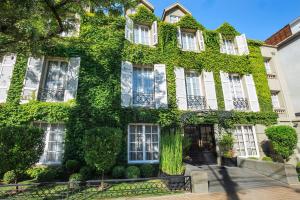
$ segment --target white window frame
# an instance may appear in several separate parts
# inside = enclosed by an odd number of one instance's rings
[[[151,27],[145,25],[135,24],[134,25],[134,31],[133,29],[134,35],[134,43],[136,44],[140,44],[144,45],[151,46]],[[148,39],[147,44],[142,43],[142,28],[147,28],[148,30]],[[138,30],[138,41],[135,40],[136,36],[135,33],[136,35],[136,30]]]
[[[233,95],[234,93],[233,98],[246,98],[245,95],[245,94],[242,82],[242,77],[238,74],[231,74],[233,73],[229,74],[229,78],[230,88]],[[241,89],[242,95],[242,97],[237,97],[237,92],[235,87],[234,82],[230,81],[233,80],[233,77],[238,77],[239,79]]]
[[[134,89],[134,71],[137,67],[138,68],[142,70],[142,74],[145,70],[146,69],[150,69],[152,70],[151,77],[153,81],[153,87],[152,85],[153,95],[153,104],[155,101],[155,82],[154,71],[154,67],[152,66],[144,65],[146,66],[135,65],[133,66],[132,85],[132,90],[133,94],[135,92]],[[133,102],[133,104],[131,105],[139,107],[143,107],[146,105],[142,104],[137,104]],[[143,79],[142,78],[142,83],[141,88],[143,88],[143,90],[144,90],[144,84],[145,84]],[[142,91],[141,92],[141,93],[145,93],[145,91]]]
[[[267,74],[272,74],[272,69],[270,63],[271,59],[265,59],[264,62],[265,67]]]
[[[195,74],[197,76],[199,87],[199,94],[200,96],[204,96],[203,94],[202,83],[201,78],[201,74],[197,73],[199,72],[193,71],[187,71],[185,74],[186,89],[186,93],[188,97],[189,95],[193,96],[197,96],[194,93],[194,85],[192,84],[190,85],[192,93],[193,94],[188,94],[188,90],[187,75],[190,74]]]
[[[179,22],[181,18],[180,16],[174,15],[170,15],[170,23],[173,23],[171,24]]]
[[[233,41],[235,40],[223,39],[223,45],[224,45],[223,49],[224,49],[226,54],[233,55],[237,55],[237,51],[235,42]],[[230,51],[229,41],[231,43],[233,48],[233,52]]]
[[[160,157],[160,127],[158,124],[146,123],[130,123],[129,125],[128,123],[127,134],[127,159],[129,164],[142,164],[144,163],[155,164],[159,163]],[[140,125],[143,127],[143,140],[142,138],[143,146],[143,160],[130,160],[130,142],[131,144],[130,137],[130,127],[131,125],[135,126]],[[156,160],[146,160],[146,146],[145,127],[146,125],[153,126],[157,126],[158,142],[158,159]]]
[[[182,48],[183,51],[190,51],[197,52],[199,51],[199,47],[197,41],[197,37],[196,33],[190,32],[181,31]],[[191,49],[189,42],[189,37],[187,36],[193,36],[193,41],[195,49]],[[187,43],[187,48],[184,48],[183,41],[185,40],[186,45]]]
[[[52,152],[57,153],[55,154],[61,153],[61,159],[64,155],[64,148],[66,132],[66,128],[64,123],[56,123],[38,122],[34,122],[35,126],[38,126],[40,129],[42,126],[42,124],[46,126],[46,130],[44,133],[44,140],[45,144],[44,148],[43,153],[40,158],[37,164],[40,165],[61,165],[62,163],[63,158],[59,161],[55,162],[47,161],[46,158],[47,152]],[[50,141],[49,141],[51,126],[53,126],[54,125],[62,125],[64,129],[62,134],[62,142],[61,140],[62,146],[62,150],[61,152],[57,151],[48,151],[48,146]],[[60,142],[58,141],[57,141],[55,142]]]
[[[271,95],[271,97],[273,109],[280,109],[281,107],[280,100],[279,99],[279,95],[278,97],[279,93],[280,92],[272,92]]]
[[[237,149],[233,149],[236,151],[237,156],[243,158],[254,157],[259,158],[260,156],[256,134],[255,126],[251,125],[244,124],[242,125],[235,125],[235,129],[233,129],[233,135],[236,141],[236,139],[234,133],[239,126],[241,127],[242,133],[243,142],[245,150],[245,154],[247,155],[244,156],[237,155],[239,154],[239,151]],[[251,127],[252,131],[255,144],[255,148],[256,148],[257,155],[249,155],[248,151],[248,147],[245,139],[245,130],[244,130],[246,126],[249,127]]]

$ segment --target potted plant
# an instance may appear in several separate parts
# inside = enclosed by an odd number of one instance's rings
[[[224,166],[228,166],[230,167],[237,166],[237,158],[233,149],[234,141],[234,139],[231,133],[224,133],[219,140],[219,144],[221,152],[221,165]]]

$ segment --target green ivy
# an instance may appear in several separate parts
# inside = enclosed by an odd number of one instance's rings
[[[151,123],[158,123],[165,129],[181,126],[188,123],[218,123],[225,127],[231,127],[236,124],[261,124],[268,125],[276,123],[276,114],[272,112],[271,99],[262,57],[260,51],[260,42],[249,40],[250,56],[240,56],[221,54],[219,43],[219,32],[225,35],[235,35],[239,33],[226,24],[221,27],[216,31],[205,30],[203,26],[190,16],[183,17],[178,24],[168,24],[164,22],[159,22],[159,42],[157,47],[152,47],[132,44],[124,39],[124,31],[125,21],[124,17],[115,17],[90,14],[82,17],[80,38],[56,38],[43,46],[41,55],[65,57],[81,56],[79,80],[76,102],[72,101],[65,103],[52,103],[33,101],[27,104],[19,105],[29,54],[21,52],[18,55],[8,96],[8,103],[0,105],[0,126],[11,124],[28,124],[34,121],[59,122],[65,122],[67,130],[66,141],[65,159],[74,159],[83,160],[82,141],[85,131],[92,128],[101,126],[120,127],[124,133],[123,149],[125,153],[127,128],[128,123],[142,122]],[[162,63],[166,64],[169,109],[120,108],[120,78],[121,68],[120,64],[123,59],[138,64],[151,64]],[[176,99],[176,90],[174,69],[175,65],[200,72],[203,70],[212,71],[214,75],[219,111],[203,113],[184,112],[177,110]],[[252,73],[255,81],[261,112],[256,113],[248,112],[224,112],[224,103],[219,71],[247,74]],[[198,53],[181,51],[177,45],[177,25],[186,28],[203,30],[206,48],[204,52]],[[136,22],[149,24],[157,19],[154,14],[143,7],[139,7],[138,12],[130,17]],[[25,46],[19,49],[26,49]],[[122,155],[124,159],[127,155]]]
[[[223,24],[218,28],[217,29],[216,31],[219,33],[221,33],[222,37],[226,38],[227,39],[234,39],[235,35],[236,36],[241,34],[237,31],[236,30],[234,27],[229,24],[229,23],[226,22]]]

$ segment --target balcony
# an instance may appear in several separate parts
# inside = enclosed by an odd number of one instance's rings
[[[233,98],[233,103],[235,111],[236,110],[243,110],[241,111],[249,110],[249,104],[247,99],[245,98]]]
[[[187,98],[187,105],[188,109],[193,110],[202,110],[206,109],[206,98],[204,96],[200,96],[188,95]]]
[[[62,102],[64,101],[64,97],[65,89],[63,88],[52,89],[48,88],[44,88],[39,90],[39,98],[37,98],[41,101],[52,102]]]
[[[154,93],[149,93],[137,92],[133,92],[133,104],[134,106],[149,107],[153,107],[155,106],[154,97]]]

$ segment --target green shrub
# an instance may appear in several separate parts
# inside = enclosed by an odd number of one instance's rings
[[[299,161],[296,165],[297,168],[300,168],[300,163]]]
[[[125,174],[125,167],[121,166],[115,166],[112,171],[112,174],[113,178],[123,178]]]
[[[81,174],[79,173],[75,173],[70,175],[69,180],[70,182],[75,181],[83,181],[84,180]]]
[[[26,170],[26,174],[31,178],[34,179],[38,179],[36,178],[40,175],[39,174],[46,170],[47,167],[39,166],[35,166],[33,167],[32,167]]]
[[[38,173],[36,178],[37,182],[50,182],[54,180],[55,180],[55,179],[57,176],[57,172],[54,168],[50,167],[46,167],[46,168],[39,173]]]
[[[160,165],[160,169],[165,173],[171,175],[180,175],[183,173],[184,169],[182,157],[183,155],[183,147],[182,143],[183,137],[181,133],[182,132],[177,131],[176,133],[163,133],[161,136],[161,148]]]
[[[140,168],[141,176],[145,178],[153,177],[154,173],[154,169],[153,165],[149,164],[144,164],[146,165],[142,165]]]
[[[67,171],[72,174],[79,171],[80,167],[80,163],[76,160],[70,160],[66,161],[66,162],[65,166],[67,170]]]
[[[126,178],[131,179],[139,178],[140,176],[140,169],[138,167],[134,166],[130,166],[128,167],[127,168],[125,173],[126,177]]]
[[[224,155],[222,156],[226,156],[224,154],[226,153],[228,154],[233,148],[234,143],[234,139],[231,133],[224,133],[226,134],[222,134],[222,135],[218,142],[219,142],[220,149],[223,154]]]
[[[15,183],[16,183],[18,175],[17,177],[17,175],[15,171],[8,171],[4,174],[3,179],[3,181],[8,184]]]
[[[80,173],[83,179],[83,180],[87,180],[91,179],[93,172],[93,171],[90,167],[86,166],[85,166],[81,168],[79,173]]]
[[[117,157],[121,149],[122,143],[122,132],[120,129],[107,127],[99,127],[86,131],[85,137],[83,143],[84,154],[84,158],[87,164],[91,167],[96,169],[98,173],[102,173],[108,171],[115,165]]]
[[[295,149],[297,145],[297,135],[295,129],[289,126],[281,125],[277,126],[273,126],[266,129],[265,132],[269,140],[270,140],[275,154],[281,157],[285,160],[288,160],[291,155],[293,154]]]
[[[264,161],[273,162],[272,158],[267,156],[266,156],[261,159]]]

